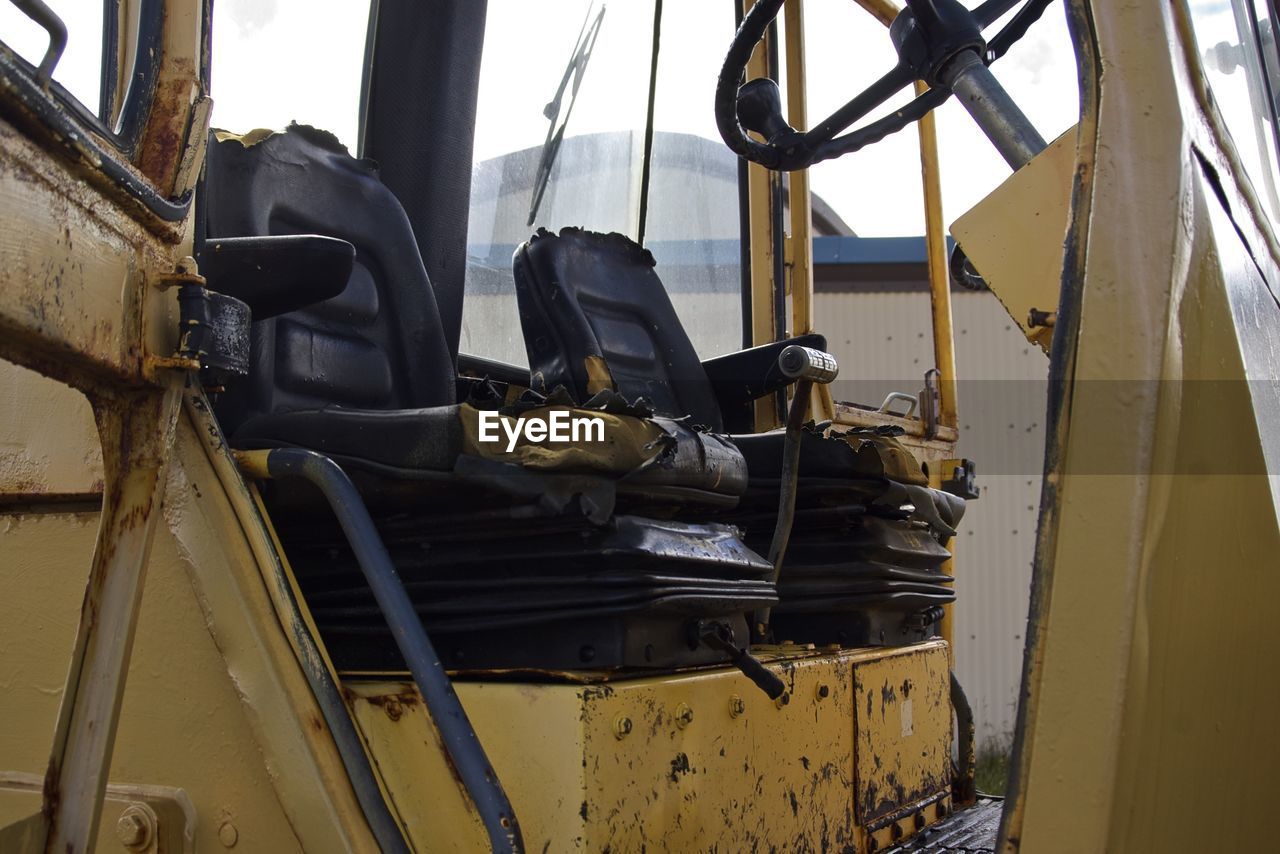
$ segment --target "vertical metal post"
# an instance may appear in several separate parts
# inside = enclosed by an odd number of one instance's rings
[[[103,451],[104,489],[98,536],[83,603],[79,627],[63,693],[43,795],[43,813],[47,827],[44,851],[74,854],[93,850],[107,781],[152,540],[181,397],[182,377],[174,376],[165,388],[151,388],[92,401]]]
[[[950,285],[945,241],[946,231],[943,218],[935,116],[931,111],[919,120],[918,129],[926,226],[925,232],[930,289],[935,365],[939,372],[940,424],[950,427],[958,425],[955,360]],[[915,85],[916,93],[921,94],[929,88],[918,80]]]
[[[812,219],[809,174],[806,169],[790,173],[790,233],[787,239],[793,321],[792,336],[814,332],[814,287],[812,253]],[[802,0],[792,0],[783,7],[785,34],[785,62],[787,81],[787,114],[790,125],[801,130],[808,129],[806,88],[807,84],[804,33],[804,6]],[[812,391],[812,414],[818,420],[834,419],[834,406],[828,384],[814,384]]]
[[[755,163],[748,163],[748,200],[750,223],[752,345],[769,343],[775,340],[775,321],[773,278],[774,260],[774,220],[772,202],[772,179],[770,171]],[[769,43],[774,35],[769,31],[756,47],[748,63],[747,79],[769,76]],[[754,402],[756,431],[768,430],[780,424],[774,397],[769,395]],[[744,12],[748,12],[756,0],[742,0]]]

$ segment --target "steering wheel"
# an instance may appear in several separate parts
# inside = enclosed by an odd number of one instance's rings
[[[975,64],[989,65],[1004,54],[1042,14],[1052,0],[987,0],[971,11],[956,0],[905,0],[906,6],[890,25],[890,37],[900,57],[895,67],[813,128],[803,133],[789,126],[783,116],[778,85],[769,78],[756,78],[739,87],[752,52],[786,0],[757,0],[739,27],[719,75],[715,98],[715,118],[722,138],[734,153],[773,170],[794,171],[862,148],[904,128],[944,102],[952,93],[952,85],[963,70]],[[917,79],[931,87],[903,108],[851,132],[836,136]],[[985,41],[982,31],[1022,2],[1022,7],[994,37]],[[767,142],[756,142],[747,135],[747,129],[761,134]]]

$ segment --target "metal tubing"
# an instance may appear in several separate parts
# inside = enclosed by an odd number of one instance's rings
[[[280,556],[262,545],[270,539],[263,520],[241,514],[239,502],[233,503],[281,623],[288,631],[298,660],[326,723],[365,818],[382,852],[409,852],[402,829],[388,807],[362,742],[344,702],[334,675],[312,636],[282,565]],[[256,503],[235,470],[218,452],[212,452],[209,443],[202,443],[210,463],[227,493],[242,492],[245,502]],[[249,451],[234,454],[240,470],[252,477],[269,477],[266,461],[270,451]],[[186,402],[188,413],[199,419],[206,417],[199,413],[189,390]],[[250,532],[250,525],[260,530]]]
[[[304,477],[322,491],[336,515],[438,731],[451,764],[481,818],[494,851],[515,852],[523,850],[522,838],[512,806],[486,755],[419,618],[360,495],[341,467],[326,456],[304,449],[286,448],[272,450],[266,459],[270,477]]]
[[[67,44],[68,32],[65,24],[57,14],[41,0],[10,0],[15,6],[48,33],[50,42],[37,69],[37,80],[41,86],[47,88],[56,67]]]
[[[942,72],[942,78],[1009,165],[1016,171],[1046,148],[1046,142],[974,51],[963,51]]]

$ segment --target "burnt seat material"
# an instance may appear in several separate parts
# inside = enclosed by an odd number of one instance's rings
[[[744,611],[776,599],[765,562],[745,546],[728,523],[688,518],[690,505],[727,509],[747,487],[745,459],[730,441],[634,406],[613,391],[578,401],[531,393],[511,402],[485,379],[463,386],[476,393],[460,401],[455,365],[409,220],[396,197],[379,181],[375,164],[351,157],[331,134],[294,124],[286,132],[213,133],[202,194],[204,233],[198,254],[209,261],[211,289],[242,293],[273,309],[251,325],[251,374],[213,401],[219,420],[236,448],[302,447],[323,453],[339,462],[356,483],[400,569],[412,575],[411,589],[426,627],[456,663],[474,666],[667,666],[723,660],[724,653],[689,643],[689,620],[720,619],[745,638]],[[317,598],[319,628],[346,667],[398,667],[391,639],[367,596],[327,507],[314,488],[300,480],[264,483],[264,496],[305,595],[331,595],[335,560],[342,565],[342,607]],[[508,452],[505,433],[494,444],[479,441],[479,420],[490,411],[504,420],[546,416],[557,410],[604,421],[604,442],[520,441]],[[349,272],[344,287],[331,288],[320,260],[305,253],[309,244]],[[258,267],[288,271],[292,287],[270,279]],[[309,305],[285,292],[297,289],[326,297]],[[234,239],[309,235],[315,238],[237,243]],[[491,629],[517,630],[495,642]],[[599,650],[588,660],[577,653],[586,647]],[[681,514],[680,523],[652,518]]]
[[[563,228],[558,235],[542,229],[514,252],[513,271],[534,389],[545,391],[564,386],[575,400],[583,400],[607,388],[629,399],[645,399],[659,415],[687,418],[717,434],[742,427],[751,401],[790,383],[776,368],[778,352],[792,342],[822,350],[827,344],[821,335],[803,336],[701,362],[656,272],[654,259],[648,250],[621,234],[602,234],[576,228]]]
[[[356,248],[349,279],[341,293],[313,305],[253,323],[250,377],[217,400],[219,418],[239,448],[299,446],[342,458],[345,463],[389,472],[452,472],[460,454],[473,453],[476,408],[458,399],[454,355],[445,348],[441,322],[408,219],[398,201],[378,179],[373,163],[352,158],[330,134],[296,125],[283,134],[258,131],[242,136],[216,131],[208,156],[210,177],[205,203],[212,255],[219,239],[268,235],[317,234],[346,241]],[[607,464],[568,447],[550,455],[522,445],[518,454],[503,454],[505,461],[523,467],[540,458],[542,469],[629,479],[627,485],[724,506],[745,489],[745,462],[733,444],[669,420],[661,426],[649,423],[649,433],[662,432],[663,454],[650,454],[642,471]],[[611,419],[605,430],[611,446],[638,437],[631,414],[581,413]]]
[[[837,432],[810,427],[801,434],[796,516],[779,584],[780,604],[773,613],[790,640],[818,642],[895,643],[931,632],[942,604],[955,598],[939,568],[948,555],[943,543],[954,534],[965,505],[961,498],[929,488],[923,470],[890,429]],[[534,387],[563,386],[579,397],[606,389],[651,401],[658,414],[698,422],[716,430],[741,426],[751,400],[784,386],[785,378],[770,375],[781,348],[792,342],[824,349],[822,336],[809,336],[700,362],[646,250],[625,236],[565,227],[557,235],[542,229],[514,252],[513,270]],[[776,518],[781,480],[784,431],[731,433],[730,438],[747,460],[748,491],[726,517],[743,528],[749,545],[767,553]]]

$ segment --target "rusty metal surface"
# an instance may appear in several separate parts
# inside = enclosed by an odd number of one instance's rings
[[[825,651],[783,646],[761,654],[788,685],[787,703],[773,702],[736,670],[718,669],[595,684],[457,681],[457,692],[510,795],[530,850],[784,850],[867,850],[869,827],[859,824],[854,808],[861,789],[857,769],[900,750],[902,792],[879,777],[875,806],[892,805],[893,811],[876,820],[876,837],[904,839],[950,813],[948,672],[946,645],[935,640],[909,649]],[[348,700],[392,800],[419,850],[471,850],[485,838],[454,782],[417,694],[404,682],[347,680]],[[854,707],[868,698],[874,703],[868,733]],[[902,699],[912,702],[912,735],[903,736]],[[894,685],[894,699],[883,701],[883,687]],[[902,683],[910,681],[909,698],[902,698]]]
[[[98,537],[55,731],[52,753],[45,779],[42,810],[48,825],[47,848],[70,853],[90,850],[96,835],[139,611],[149,555],[181,394],[181,376],[164,389],[96,400],[94,408],[102,445],[106,477]]]

